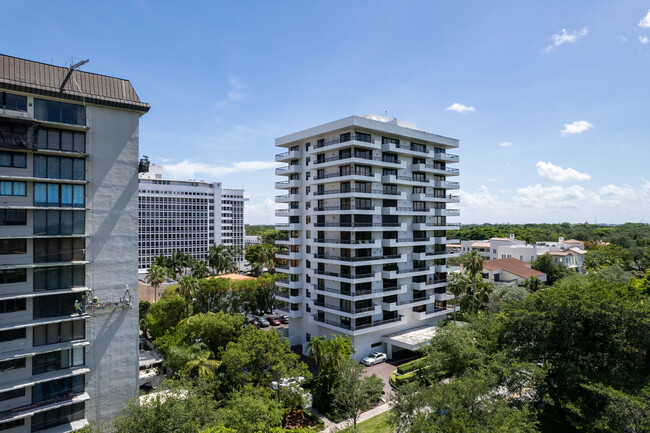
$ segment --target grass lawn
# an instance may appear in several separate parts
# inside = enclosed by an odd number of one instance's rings
[[[390,412],[388,411],[362,422],[357,425],[357,433],[393,433],[395,429],[388,424],[388,419]],[[341,433],[350,432],[352,428],[349,428],[342,431]]]

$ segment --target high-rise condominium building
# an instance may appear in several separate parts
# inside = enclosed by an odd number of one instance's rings
[[[292,345],[302,345],[304,350],[311,337],[341,334],[350,336],[359,359],[372,351],[386,350],[389,354],[400,349],[413,349],[412,338],[398,338],[408,330],[423,329],[444,318],[452,310],[448,304],[446,259],[457,254],[446,251],[446,245],[459,225],[448,222],[447,217],[459,215],[458,209],[447,209],[448,203],[458,203],[459,198],[449,192],[459,188],[458,182],[449,181],[460,172],[451,166],[460,159],[447,151],[459,146],[457,140],[425,132],[406,122],[371,115],[353,116],[276,139],[276,146],[285,148],[286,152],[276,155],[276,161],[289,163],[275,171],[287,179],[275,184],[287,193],[276,197],[276,203],[287,203],[289,208],[277,210],[276,216],[288,216],[288,223],[276,227],[289,233],[287,239],[276,243],[286,250],[276,255],[276,271],[287,274],[289,280],[278,283],[282,290],[276,299],[286,302],[287,313],[292,319],[289,331]]]
[[[149,105],[141,101],[129,81],[0,55],[0,431],[13,433],[29,431],[56,432],[71,431],[89,421],[104,422],[118,414],[124,403],[138,393],[138,329],[137,286],[137,203],[139,118],[149,110]]]
[[[146,271],[151,265],[154,258],[160,254],[170,257],[176,250],[191,255],[198,260],[205,260],[210,246],[216,243],[240,248],[243,252],[244,244],[244,204],[246,200],[243,189],[222,189],[222,184],[199,181],[173,180],[164,179],[162,166],[151,165],[148,173],[141,173],[139,183],[139,258],[138,265],[141,272]],[[243,261],[243,254],[238,254],[236,258],[239,266]]]

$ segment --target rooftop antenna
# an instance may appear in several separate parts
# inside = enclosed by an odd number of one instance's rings
[[[60,87],[60,94],[63,93],[64,88],[70,78],[73,71],[77,68],[89,62],[89,59],[86,59],[79,62],[73,65],[68,68],[68,72]]]

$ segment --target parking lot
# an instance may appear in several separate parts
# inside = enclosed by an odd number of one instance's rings
[[[385,362],[368,367],[364,367],[365,369],[363,376],[370,376],[373,374],[377,374],[384,382],[384,394],[383,396],[384,400],[389,400],[392,392],[392,388],[389,383],[389,379],[391,374],[397,367],[397,365],[390,362]]]

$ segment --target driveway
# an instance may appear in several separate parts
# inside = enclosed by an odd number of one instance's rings
[[[392,388],[389,383],[389,379],[391,374],[397,367],[397,365],[390,362],[384,362],[368,367],[363,367],[366,369],[362,375],[363,377],[370,376],[373,374],[376,374],[383,380],[384,384],[384,394],[383,396],[384,400],[388,401],[392,394]]]

